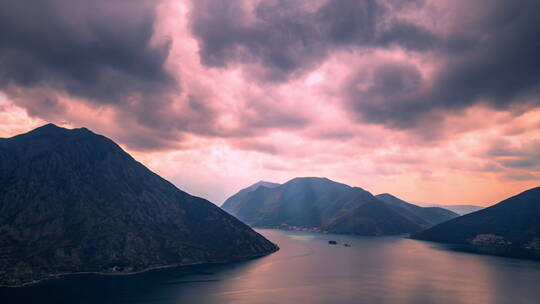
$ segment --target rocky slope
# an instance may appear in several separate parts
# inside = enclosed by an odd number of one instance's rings
[[[386,203],[378,199],[370,193],[358,187],[352,187],[323,178],[306,177],[308,178],[296,178],[280,185],[249,187],[250,191],[240,191],[241,195],[236,195],[228,199],[222,208],[249,224],[256,227],[305,228],[340,233],[351,233],[365,235],[378,235],[399,234],[417,232],[433,224],[432,222],[404,207]],[[433,216],[441,216],[437,212],[427,213]],[[455,215],[449,211],[445,211],[451,217]]]
[[[161,266],[197,263],[228,262],[265,255],[277,250],[276,246],[238,220],[206,200],[192,196],[180,190],[136,161],[112,141],[84,128],[69,130],[50,124],[25,134],[0,140],[0,242],[0,285],[17,285],[38,280],[62,273],[87,272],[134,272]]]
[[[412,236],[417,239],[463,245],[462,248],[482,253],[516,257],[540,259],[540,186],[507,199],[493,206],[457,218],[443,223]]]

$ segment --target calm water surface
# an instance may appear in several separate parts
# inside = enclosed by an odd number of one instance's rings
[[[0,303],[146,303],[161,304],[178,303],[215,304],[302,303],[404,303],[411,304],[434,303],[470,304],[509,303],[540,303],[540,263],[536,262],[471,254],[449,250],[440,245],[395,237],[361,237],[272,230],[258,230],[268,238],[281,246],[280,251],[267,257],[231,265],[201,266],[184,269],[164,269],[131,276],[75,275],[22,288],[0,289]],[[329,239],[337,240],[340,244],[331,246],[327,243]],[[350,243],[352,247],[343,247],[341,243]]]

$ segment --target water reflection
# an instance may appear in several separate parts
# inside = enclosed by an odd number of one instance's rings
[[[289,232],[273,230],[261,230],[263,234],[280,245],[281,250],[270,256],[237,264],[185,269],[166,269],[133,276],[76,276],[19,289],[0,289],[0,296],[12,303],[218,303],[386,303],[454,303],[461,304],[494,303],[539,303],[540,297],[537,285],[540,280],[540,263],[471,254],[449,250],[442,246],[431,243],[393,237],[382,238],[327,235],[304,232]],[[331,239],[337,240],[339,245],[330,245],[326,242]],[[348,242],[352,247],[341,246]]]

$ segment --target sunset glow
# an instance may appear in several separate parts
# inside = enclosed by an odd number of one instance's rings
[[[385,1],[369,6],[370,1],[278,0],[117,1],[114,6],[103,0],[89,2],[83,7],[59,0],[46,9],[32,9],[12,2],[0,14],[0,137],[11,137],[49,122],[69,128],[84,127],[115,140],[135,158],[182,189],[219,205],[231,194],[260,180],[282,183],[299,176],[322,176],[376,193],[389,192],[411,202],[488,205],[540,184],[540,82],[537,4],[502,1]],[[54,24],[47,22],[54,15]]]

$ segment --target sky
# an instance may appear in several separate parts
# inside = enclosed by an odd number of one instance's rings
[[[0,137],[9,137],[50,122],[66,127],[86,127],[116,141],[135,158],[183,190],[219,204],[240,189],[261,180],[281,183],[298,176],[318,176],[361,187],[375,194],[387,191],[405,200],[430,203],[489,205],[540,184],[540,42],[538,38],[540,0],[488,0],[466,1],[440,0],[123,0],[40,0],[28,5],[18,0],[0,1]]]

